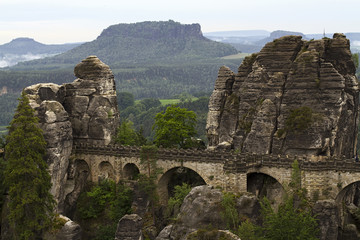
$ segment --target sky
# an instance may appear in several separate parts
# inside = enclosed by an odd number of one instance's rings
[[[93,41],[104,29],[111,25],[122,23],[132,23],[146,21],[163,21],[172,20],[185,24],[200,23],[203,33],[218,31],[245,30],[266,30],[270,31],[279,30],[298,31],[306,34],[313,33],[334,32],[360,32],[360,0],[229,0],[129,0],[28,0],[0,0],[0,45],[19,37],[29,37],[46,44],[56,44]]]

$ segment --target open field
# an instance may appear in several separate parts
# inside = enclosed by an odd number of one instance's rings
[[[237,53],[239,54],[230,55],[222,57],[221,59],[231,60],[234,59],[241,59],[246,57],[247,56],[252,55],[249,53]]]
[[[174,104],[180,103],[181,102],[180,99],[159,99],[162,105],[164,106]],[[196,97],[191,98],[192,101],[196,101],[198,98]]]
[[[0,126],[0,135],[6,134],[8,132],[7,127],[8,126]]]

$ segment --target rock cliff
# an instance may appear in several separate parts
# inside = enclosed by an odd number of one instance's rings
[[[62,212],[66,195],[65,191],[66,183],[68,176],[69,160],[74,142],[87,142],[97,145],[106,145],[111,142],[111,138],[115,133],[119,120],[119,114],[117,106],[114,78],[110,68],[99,60],[96,56],[90,56],[76,66],[74,71],[77,78],[74,82],[60,86],[59,85],[48,83],[32,85],[24,89],[30,100],[31,107],[36,110],[36,113],[40,120],[40,126],[44,133],[44,137],[47,143],[47,155],[46,157],[52,179],[52,187],[51,191],[58,203],[58,210]]]
[[[215,84],[215,88],[209,102],[209,112],[206,126],[210,149],[219,148],[235,149],[244,152],[253,152],[259,154],[284,154],[340,156],[352,157],[355,151],[357,131],[359,94],[358,83],[355,73],[355,68],[350,50],[349,40],[342,34],[334,34],[332,39],[325,38],[320,40],[303,41],[300,36],[286,36],[269,43],[258,53],[245,58],[236,75],[226,67],[221,67]]]

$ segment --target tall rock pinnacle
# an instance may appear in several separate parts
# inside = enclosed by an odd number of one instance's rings
[[[207,133],[209,140],[209,148],[224,148],[261,154],[276,154],[341,156],[352,157],[355,151],[357,132],[359,96],[358,82],[355,73],[355,68],[350,50],[349,40],[342,34],[334,34],[333,39],[324,38],[320,40],[303,41],[300,36],[288,36],[277,39],[265,45],[261,51],[246,58],[240,66],[237,74],[232,74],[229,69],[222,67],[219,71],[219,76],[215,84],[215,88],[209,103],[209,111],[207,123]]]

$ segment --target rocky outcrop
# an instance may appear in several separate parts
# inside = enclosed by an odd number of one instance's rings
[[[31,107],[36,110],[36,113],[40,120],[40,126],[44,133],[44,137],[47,143],[47,154],[46,158],[51,176],[52,186],[51,192],[54,196],[58,204],[58,211],[63,213],[66,194],[71,192],[71,189],[79,191],[80,183],[76,187],[75,182],[83,182],[84,180],[75,179],[76,177],[83,178],[83,171],[74,171],[68,176],[69,169],[69,159],[74,143],[88,142],[94,145],[108,145],[111,141],[111,136],[114,136],[119,120],[119,115],[117,104],[114,77],[109,67],[103,63],[95,56],[90,56],[77,65],[74,71],[78,79],[71,83],[65,84],[61,86],[49,83],[43,84],[37,84],[24,89],[29,98]],[[77,163],[76,160],[71,167],[74,169],[81,169],[81,167],[72,166]],[[70,178],[67,184],[68,177]]]
[[[357,80],[355,74],[355,69],[350,50],[349,40],[342,34],[334,34],[333,39],[326,39],[307,41],[303,41],[300,36],[288,36],[277,39],[269,43],[258,53],[245,58],[236,75],[225,67],[220,68],[214,91],[210,99],[207,126],[207,132],[210,149],[219,148],[237,149],[243,152],[251,152],[259,154],[284,154],[340,156],[352,157],[355,149],[357,129],[359,93]]]
[[[74,70],[75,76],[79,78],[74,81],[75,82],[64,85],[66,95],[65,95],[63,104],[65,109],[69,114],[73,129],[73,134],[75,142],[87,142],[93,144],[103,144],[108,145],[111,141],[111,136],[115,135],[119,120],[119,114],[117,106],[115,83],[113,74],[109,67],[103,63],[95,56],[89,56],[76,66]]]
[[[65,110],[61,102],[64,95],[64,88],[55,84],[38,84],[25,88],[24,90],[29,98],[31,107],[35,109],[40,121],[40,126],[43,131],[44,137],[47,143],[46,159],[51,177],[51,181],[52,185],[51,192],[55,198],[58,204],[58,210],[61,211],[65,197],[64,193],[64,189],[67,177],[68,162],[72,149],[73,143],[72,128],[68,113]]]
[[[142,232],[142,218],[136,214],[129,214],[131,215],[126,215],[122,217],[119,221],[115,235],[115,240],[141,240],[143,239]]]
[[[226,222],[223,217],[223,208],[221,204],[223,197],[223,192],[220,190],[208,185],[194,187],[186,197],[182,205],[176,220],[173,224],[166,227],[160,232],[156,239],[157,240],[170,239],[176,239],[183,240],[188,239],[191,235],[196,236],[201,233],[208,232],[207,234],[214,234],[214,236],[218,237],[226,235],[227,237],[231,236],[223,231],[217,231],[220,230],[227,230]],[[260,206],[256,197],[252,196],[242,195],[236,199],[236,206],[239,216],[246,218],[257,219],[259,218],[259,212]],[[232,235],[230,239],[239,239]],[[218,239],[209,237],[203,239]],[[208,229],[210,225],[212,229]]]
[[[325,240],[337,240],[338,238],[338,231],[340,226],[339,211],[338,207],[335,201],[333,200],[319,200],[321,201],[317,201],[313,208],[313,213],[316,218],[318,221],[320,233],[320,239]]]
[[[80,240],[82,236],[82,231],[80,225],[74,222],[68,218],[64,216],[60,215],[59,218],[66,222],[65,223],[59,230],[51,232],[47,232],[44,237],[44,240]]]

